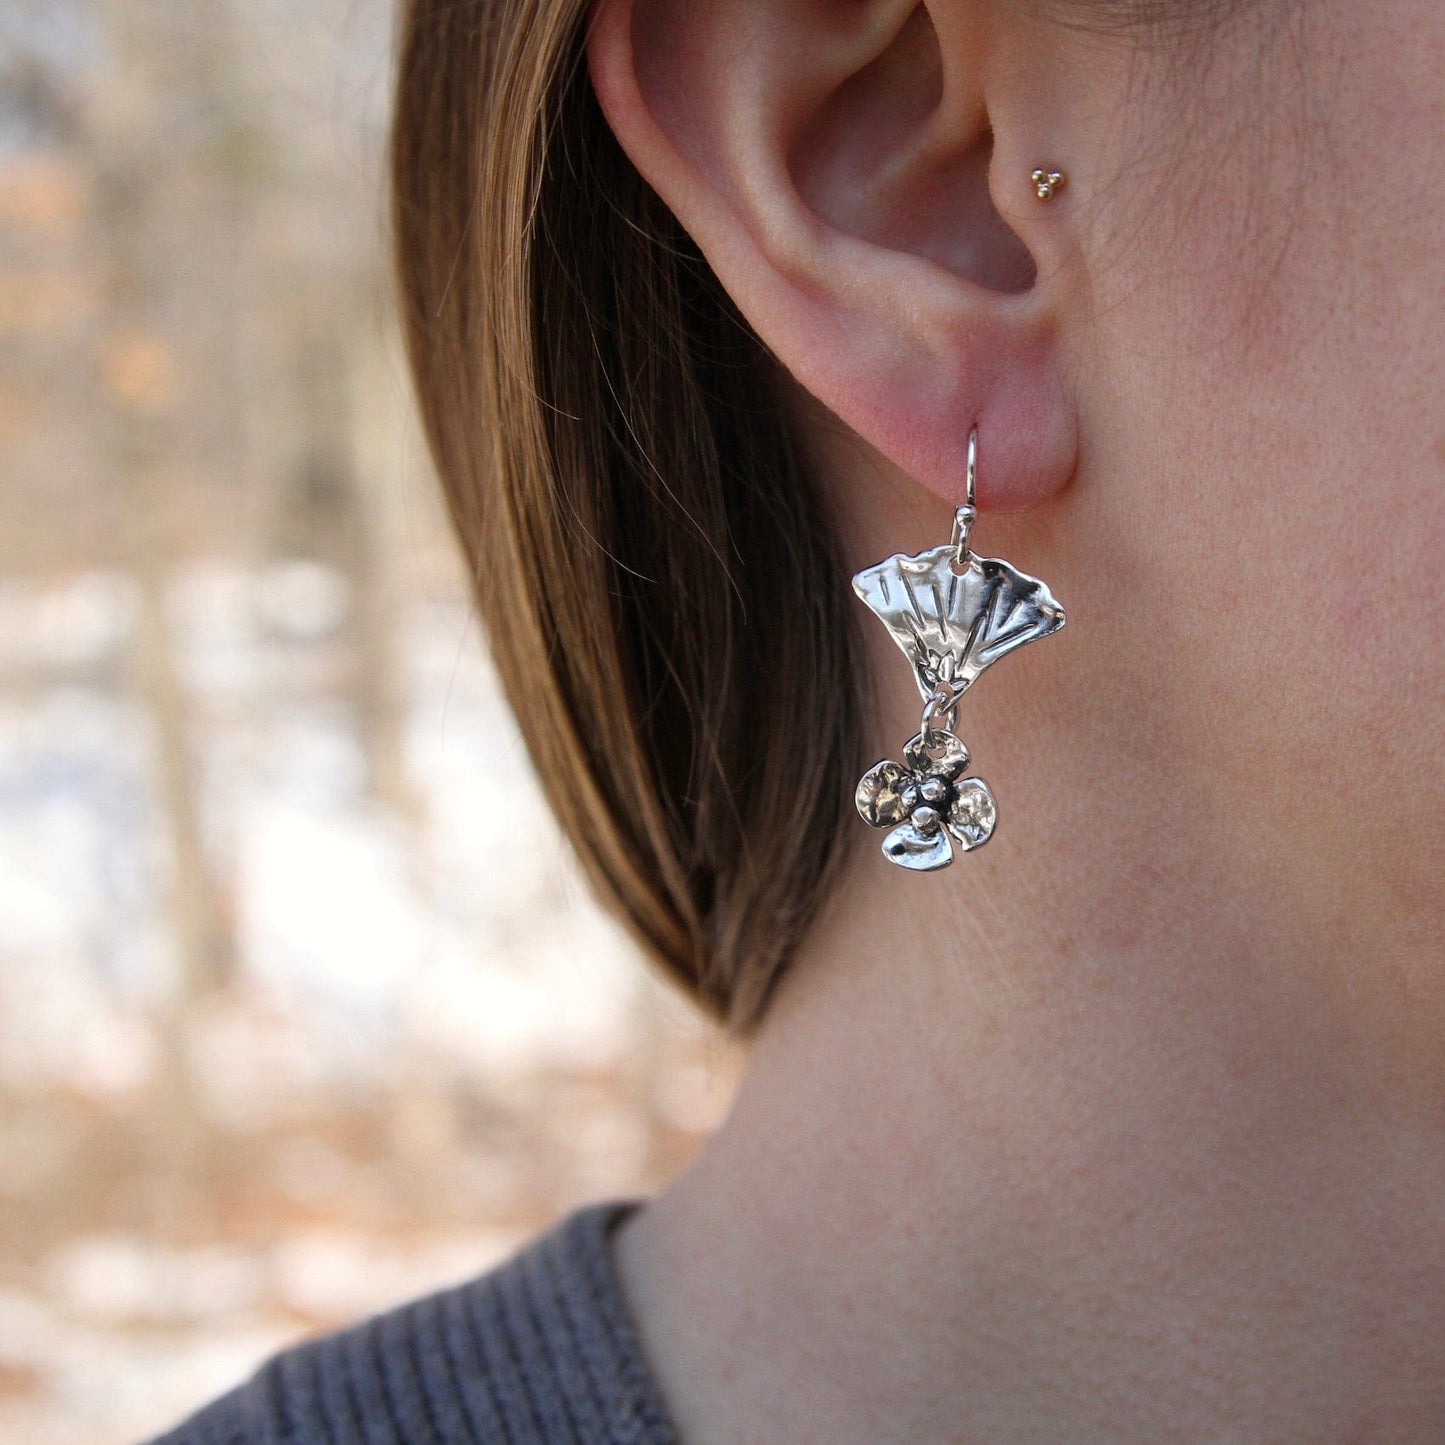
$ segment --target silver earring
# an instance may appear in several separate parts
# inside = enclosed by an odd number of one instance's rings
[[[965,776],[971,758],[967,748],[954,732],[955,711],[964,692],[989,665],[1020,646],[1056,631],[1065,624],[1065,612],[1041,580],[1022,574],[1002,559],[981,557],[968,550],[970,531],[976,517],[977,427],[970,432],[967,460],[967,502],[956,509],[950,542],[916,555],[896,554],[854,575],[853,589],[881,620],[913,666],[924,703],[920,731],[904,745],[904,764],[885,759],[870,769],[857,784],[857,811],[870,826],[890,828],[881,849],[892,862],[914,871],[934,871],[953,862],[953,840],[966,851],[982,846],[994,833],[998,810],[992,791],[981,778]]]

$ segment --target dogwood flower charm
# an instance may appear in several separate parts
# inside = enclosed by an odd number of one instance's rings
[[[953,859],[952,836],[966,852],[989,841],[998,817],[993,793],[982,779],[962,776],[969,764],[968,747],[955,735],[942,729],[916,734],[904,747],[905,764],[886,759],[870,769],[858,783],[855,801],[861,817],[872,826],[892,828],[881,846],[886,858],[913,871],[930,871],[947,866]]]

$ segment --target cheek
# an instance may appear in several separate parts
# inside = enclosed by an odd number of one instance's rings
[[[1438,76],[1413,116],[1400,110],[1401,83],[1320,64],[1313,75],[1339,77],[1320,134],[1292,134],[1282,120],[1298,98],[1281,94],[1268,130],[1237,146],[1203,126],[1164,177],[1124,174],[1113,194],[1141,204],[1104,234],[1085,232],[1092,324],[1078,368],[1084,457],[1076,543],[1102,562],[1093,608],[1103,629],[1099,665],[1127,682],[1131,724],[1153,777],[1197,798],[1222,829],[1249,830],[1252,853],[1273,868],[1313,869],[1361,930],[1409,915],[1439,928],[1445,823],[1445,293],[1445,185],[1420,191],[1401,182],[1401,167],[1433,176],[1441,131]],[[1333,156],[1321,138],[1351,136],[1351,146]],[[1391,67],[1362,51],[1350,65]],[[1219,112],[1238,118],[1238,97]]]
[[[1292,700],[1304,728],[1326,727],[1342,711],[1359,726],[1402,727],[1418,736],[1433,732],[1445,678],[1445,348],[1445,208],[1423,232],[1417,203],[1406,207],[1412,220],[1381,209],[1377,176],[1361,181],[1353,196],[1310,184],[1259,195],[1255,178],[1221,168],[1189,213],[1199,221],[1191,230],[1173,213],[1156,216],[1132,266],[1105,266],[1104,352],[1127,358],[1110,379],[1118,390],[1098,393],[1100,416],[1136,461],[1127,512],[1142,519],[1135,545],[1159,550],[1190,600],[1214,620],[1200,631],[1200,665],[1212,654],[1237,685]],[[1288,148],[1263,174],[1313,171]],[[1357,156],[1340,173],[1353,176],[1361,167]]]
[[[1220,335],[1204,276],[1218,282],[1223,264],[1141,287],[1111,314],[1100,354],[1131,358],[1122,367],[1096,369],[1084,434],[1107,439],[1093,473],[1094,555],[1123,559],[1128,599],[1109,624],[1119,631],[1150,733],[1170,739],[1171,755],[1202,791],[1228,777],[1282,853],[1308,837],[1312,851],[1353,877],[1369,863],[1404,887],[1426,888],[1430,871],[1420,841],[1445,833],[1445,771],[1439,719],[1445,718],[1445,489],[1422,389],[1379,352],[1354,303],[1321,320],[1318,259],[1306,257],[1303,267],[1281,268],[1255,319],[1267,326],[1246,342],[1237,328]],[[1404,324],[1396,334],[1407,348],[1425,347]]]

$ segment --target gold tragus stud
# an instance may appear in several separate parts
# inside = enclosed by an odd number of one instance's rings
[[[1032,171],[1031,178],[1037,197],[1043,201],[1049,201],[1066,184],[1066,176],[1062,171],[1040,168]]]

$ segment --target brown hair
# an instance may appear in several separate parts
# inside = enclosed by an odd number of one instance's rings
[[[864,663],[847,579],[783,415],[772,357],[739,315],[684,231],[623,155],[598,108],[583,61],[584,0],[411,0],[404,15],[392,150],[393,224],[405,333],[424,424],[499,673],[547,797],[597,890],[657,961],[712,1011],[742,1030],[756,1021],[792,951],[825,900],[853,831],[851,791],[861,759]]]

